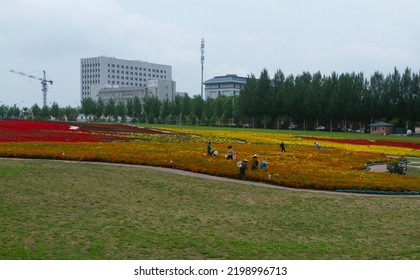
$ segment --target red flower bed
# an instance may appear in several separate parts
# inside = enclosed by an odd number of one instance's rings
[[[121,124],[111,123],[113,124],[100,123],[96,123],[88,122],[84,123],[76,122],[63,122],[63,125],[64,124],[72,126],[77,126],[81,129],[87,131],[95,131],[119,133],[121,132],[130,133],[135,133],[156,134],[165,134],[163,131],[134,126],[133,125]]]
[[[115,135],[108,133],[102,133],[98,131],[91,131],[81,128],[75,124],[60,123],[56,122],[40,121],[16,120],[10,120],[0,120],[0,142],[28,142],[32,141],[53,142],[99,142],[106,141],[125,140],[125,138],[119,135]]]
[[[365,139],[336,139],[332,138],[314,137],[305,136],[303,139],[323,141],[335,142],[336,143],[354,144],[358,145],[385,146],[401,147],[405,148],[416,149],[420,149],[420,144],[412,143],[403,143],[391,141],[387,141],[386,139],[383,139],[376,141]]]

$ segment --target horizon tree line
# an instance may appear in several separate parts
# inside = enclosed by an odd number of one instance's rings
[[[187,96],[177,96],[172,100],[160,100],[154,96],[146,96],[143,101],[136,97],[125,102],[116,102],[111,99],[107,102],[101,100],[95,101],[90,98],[82,99],[80,108],[61,108],[54,102],[51,107],[41,108],[36,104],[29,110],[24,108],[24,112],[31,111],[32,117],[38,119],[53,117],[57,120],[61,115],[74,116],[80,113],[90,116],[95,120],[115,120],[151,123],[182,124],[215,126],[220,125],[246,125],[252,127],[281,129],[296,125],[301,129],[313,129],[322,125],[331,129],[361,129],[376,121],[386,121],[401,127],[412,128],[420,121],[420,73],[414,73],[407,67],[402,74],[394,67],[394,71],[386,76],[377,71],[368,79],[361,73],[346,73],[338,74],[334,72],[327,76],[317,72],[313,74],[306,72],[295,76],[291,74],[287,76],[279,69],[271,79],[266,68],[262,70],[258,78],[253,74],[248,75],[246,83],[238,96],[220,96],[203,100],[202,95]],[[1,105],[0,110],[0,117],[16,116],[18,108]]]

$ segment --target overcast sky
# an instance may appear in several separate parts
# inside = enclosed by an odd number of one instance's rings
[[[206,41],[205,52],[204,81],[218,75],[235,74],[246,76],[252,73],[258,76],[265,67],[272,77],[279,68],[287,75],[321,71],[325,76],[334,72],[362,72],[368,77],[377,70],[388,75],[396,66],[401,73],[407,66],[417,73],[420,68],[420,1],[412,0],[340,0],[243,0],[239,1],[219,0],[204,1],[184,0],[0,0],[0,104],[24,106],[29,107],[36,103],[42,107],[42,95],[40,82],[9,72],[13,69],[41,77],[43,69],[54,83],[48,90],[48,105],[55,101],[62,107],[80,105],[80,59],[102,55],[131,60],[140,60],[172,66],[173,78],[177,84],[177,91],[187,92],[192,96],[200,93],[201,72],[200,53],[201,37]]]

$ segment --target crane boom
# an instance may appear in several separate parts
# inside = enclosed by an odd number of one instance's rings
[[[33,75],[30,75],[20,71],[16,71],[12,69],[11,68],[10,72],[18,74],[24,76],[34,79],[37,79],[41,81],[43,96],[43,106],[46,107],[47,105],[47,92],[48,88],[47,85],[49,82],[52,86],[53,82],[52,80],[47,80],[46,77],[46,72],[44,69],[43,73],[43,77],[37,77]]]

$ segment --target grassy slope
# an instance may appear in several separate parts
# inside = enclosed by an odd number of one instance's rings
[[[93,165],[88,163],[6,160],[0,161],[0,259],[244,259],[420,259],[420,230],[420,197],[391,197],[344,195],[269,189],[238,184],[218,182],[132,167]]]

